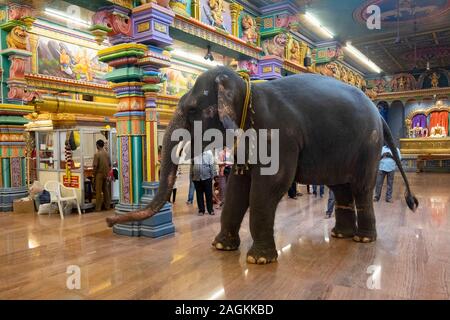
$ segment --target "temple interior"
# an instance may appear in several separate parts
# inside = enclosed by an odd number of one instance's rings
[[[49,0],[0,0],[0,300],[34,299],[295,300],[331,300],[450,299],[450,175],[450,0],[371,0],[367,1],[301,0]],[[223,253],[214,240],[223,226],[222,214],[232,190],[225,188],[229,175],[239,175],[239,166],[215,157],[211,166],[219,170],[209,178],[209,192],[214,200],[214,215],[203,214],[197,199],[203,184],[192,183],[192,166],[185,162],[169,174],[160,157],[166,157],[164,136],[180,113],[184,97],[189,97],[201,75],[223,66],[240,76],[247,85],[241,129],[249,106],[249,122],[254,123],[251,88],[298,75],[319,74],[318,83],[330,78],[350,86],[369,101],[389,128],[400,158],[389,175],[380,195],[375,194],[376,238],[340,239],[334,232],[338,210],[344,210],[339,198],[334,211],[329,206],[331,188],[311,192],[309,184],[295,183],[278,204],[273,231],[278,259],[250,260],[246,252],[252,249],[251,218],[246,214],[240,227],[240,247]],[[120,217],[154,206],[168,182],[176,192],[176,200],[163,201],[151,215],[140,221],[107,223],[105,218]],[[399,165],[420,205],[414,213],[403,195],[408,194]],[[312,133],[322,134],[327,129],[316,123]],[[80,277],[70,286],[68,278],[73,270]],[[216,78],[215,89],[220,101],[221,85]],[[386,154],[381,154],[379,177]],[[280,143],[288,146],[296,142],[285,140]],[[323,147],[321,157],[330,157]]]

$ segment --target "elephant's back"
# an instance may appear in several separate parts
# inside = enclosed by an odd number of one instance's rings
[[[379,114],[377,108],[373,103],[360,89],[342,82],[330,77],[314,74],[301,74],[299,75],[294,75],[271,81],[259,84],[261,88],[265,88],[266,92],[270,92],[271,97],[269,99],[275,102],[271,104],[283,112],[278,108],[283,107],[289,109],[293,109],[297,113],[331,114],[340,119],[347,115],[353,115],[352,118],[360,116],[360,121],[365,121],[372,120],[379,121]]]
[[[313,178],[318,182],[317,178],[324,184],[346,183],[355,178],[359,174],[357,169],[363,159],[367,166],[361,170],[372,170],[379,156],[378,146],[382,141],[383,136],[381,118],[376,107],[361,90],[329,77],[312,75],[298,75],[287,77],[264,84],[269,91],[273,92],[276,100],[270,106],[270,113],[276,115],[283,124],[282,131],[296,133],[293,137],[300,147],[301,152],[299,160],[299,173],[304,183],[311,183]],[[321,168],[320,172],[315,168]]]

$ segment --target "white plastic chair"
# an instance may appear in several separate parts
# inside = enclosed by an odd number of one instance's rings
[[[58,205],[60,215],[61,219],[64,219],[64,213],[63,209],[62,204],[64,201],[75,200],[77,205],[78,213],[80,215],[81,215],[81,211],[77,196],[76,195],[76,189],[72,188],[65,187],[64,185],[57,181],[49,181],[45,184],[44,189],[50,193],[51,197],[51,203],[57,203]],[[64,197],[62,195],[62,189],[68,190],[73,192],[73,195]]]

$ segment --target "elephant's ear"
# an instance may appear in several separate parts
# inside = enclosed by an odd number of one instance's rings
[[[218,112],[219,118],[226,130],[227,129],[237,129],[236,118],[236,114],[233,107],[234,101],[234,92],[233,88],[234,86],[230,83],[231,79],[226,75],[223,74],[216,77],[215,82],[217,83],[218,93]]]

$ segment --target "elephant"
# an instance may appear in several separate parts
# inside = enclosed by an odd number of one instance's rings
[[[251,164],[243,174],[232,174],[229,179],[226,192],[226,199],[221,216],[221,229],[212,244],[215,249],[227,251],[238,250],[240,243],[239,230],[244,216],[249,208],[250,233],[254,242],[247,254],[247,262],[253,264],[266,264],[276,261],[278,256],[274,239],[274,223],[276,207],[294,180],[299,183],[313,185],[327,185],[334,193],[336,200],[335,225],[331,232],[332,237],[340,239],[351,238],[356,242],[367,243],[377,240],[376,223],[372,199],[383,143],[390,148],[406,186],[405,199],[409,208],[414,212],[419,204],[412,192],[398,156],[390,129],[370,99],[359,89],[332,78],[316,74],[301,74],[270,81],[252,83],[250,92],[253,111],[252,124],[247,117],[244,122],[246,128],[279,130],[279,168],[274,175],[261,175],[262,163]],[[153,200],[145,210],[107,218],[108,226],[149,218],[162,208],[176,179],[177,165],[171,161],[171,151],[179,141],[172,141],[171,134],[178,128],[185,128],[192,132],[193,121],[201,121],[203,129],[216,128],[224,132],[228,129],[237,128],[241,121],[248,88],[248,82],[236,72],[226,67],[216,67],[201,74],[192,89],[182,97],[164,136],[162,154],[162,164],[159,188]]]

